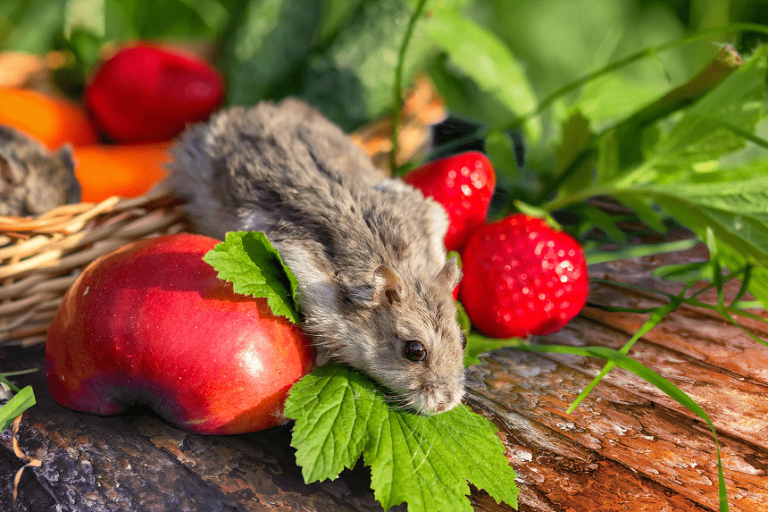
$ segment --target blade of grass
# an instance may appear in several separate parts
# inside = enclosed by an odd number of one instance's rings
[[[27,409],[33,406],[36,402],[33,391],[32,386],[27,386],[22,389],[5,404],[0,409],[0,431],[4,430],[19,416]]]
[[[404,35],[402,44],[399,51],[397,64],[395,72],[394,89],[394,101],[392,111],[391,147],[390,160],[390,168],[394,174],[398,166],[396,162],[398,150],[399,128],[403,98],[403,71],[406,52],[412,36],[415,25],[423,10],[427,0],[419,0],[419,2],[411,15]]]
[[[668,314],[678,308],[683,302],[685,294],[692,284],[691,284],[674,297],[667,303],[654,309],[649,318],[623,347],[618,352],[626,355],[635,343],[644,335],[659,324],[662,319]],[[566,412],[570,415],[578,406],[591,392],[594,388],[616,365],[613,361],[608,361],[600,372],[576,398],[569,407]]]
[[[758,301],[750,301],[746,302],[740,302],[724,307],[729,314],[740,316],[764,323],[768,323],[768,319],[742,309],[763,309],[762,304]],[[628,283],[624,283],[598,278],[593,278],[590,282],[608,284],[613,286],[620,287],[631,288],[665,296],[666,297],[672,299],[674,295],[663,291]],[[687,305],[699,308],[718,311],[717,306],[696,300],[696,297],[715,286],[711,284],[694,293],[691,297],[685,298],[683,302]],[[611,312],[647,313],[651,312],[656,308],[624,308],[590,303],[590,306]],[[723,282],[729,281],[738,277],[744,271],[742,270],[732,273]]]
[[[611,362],[615,366],[628,371],[648,382],[700,418],[707,424],[714,438],[717,454],[719,493],[719,512],[725,512],[729,510],[720,448],[716,429],[706,413],[698,404],[685,393],[665,378],[635,360],[620,352],[606,347],[596,346],[578,347],[551,345],[532,345],[528,344],[519,346],[520,349],[538,353],[555,353],[579,355],[589,357],[597,357]]]
[[[730,306],[734,308],[734,305],[738,304],[741,298],[747,293],[748,289],[748,285],[751,278],[751,272],[752,266],[748,264],[744,269],[744,276],[742,280],[740,288],[736,295],[731,302]]]
[[[32,368],[28,369],[11,372],[6,372],[0,373],[0,376],[5,377],[14,377],[33,373],[39,370],[37,369],[39,368]]]
[[[613,251],[596,251],[587,253],[586,256],[588,265],[590,265],[618,260],[648,256],[665,253],[682,251],[690,249],[696,246],[699,242],[696,238],[657,244],[646,244],[635,246],[629,246]]]
[[[768,342],[746,330],[746,329],[736,322],[725,305],[723,285],[724,284],[721,267],[719,262],[717,245],[713,231],[707,227],[706,236],[706,241],[710,254],[710,261],[714,268],[714,285],[717,291],[718,299],[717,303],[714,307],[717,312],[733,325],[747,335],[754,341],[763,345],[768,346]],[[744,270],[745,276],[747,276],[747,268],[751,268],[747,266]],[[748,278],[741,283],[743,288]]]

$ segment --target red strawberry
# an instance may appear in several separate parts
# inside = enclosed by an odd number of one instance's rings
[[[565,232],[554,230],[542,219],[517,214],[483,227],[473,235],[462,253],[463,278],[460,284],[460,299],[473,325],[489,336],[501,338],[548,334],[559,330],[579,312],[586,303],[589,287],[586,259],[579,243]]]
[[[440,203],[447,211],[450,223],[445,239],[445,245],[448,250],[460,250],[475,230],[483,225],[495,185],[496,179],[492,165],[485,155],[476,151],[470,151],[431,162],[421,166],[404,177],[404,181],[421,190],[424,195],[431,197]]]
[[[182,131],[188,123],[205,120],[219,105],[223,99],[224,85],[223,79],[217,70],[203,59],[174,49],[144,44],[138,44],[121,50],[99,68],[86,88],[85,95],[86,104],[100,128],[116,142],[128,143],[151,142],[169,140]]]

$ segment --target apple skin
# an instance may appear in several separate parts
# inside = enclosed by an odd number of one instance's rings
[[[66,294],[50,327],[46,347],[46,376],[52,397],[60,404],[75,410],[103,415],[119,414],[136,405],[147,405],[169,423],[195,433],[216,434],[235,434],[265,429],[285,422],[283,404],[292,385],[313,368],[315,353],[301,329],[284,318],[273,315],[264,299],[235,294],[230,283],[218,278],[215,270],[201,259],[219,241],[198,235],[180,234],[136,241],[101,257],[87,267]]]

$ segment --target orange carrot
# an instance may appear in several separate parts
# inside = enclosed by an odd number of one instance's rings
[[[57,149],[67,141],[74,146],[98,143],[98,137],[95,130],[83,108],[72,102],[27,89],[0,88],[0,124],[8,125],[21,131],[38,140],[51,150]]]
[[[163,165],[171,159],[168,150],[172,142],[130,145],[107,145],[103,144],[75,147],[76,175],[82,186],[82,202],[98,202],[114,195],[126,198],[140,196],[167,175]]]

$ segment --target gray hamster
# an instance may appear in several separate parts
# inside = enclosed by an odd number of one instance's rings
[[[444,208],[401,180],[388,178],[375,168],[368,157],[337,126],[302,101],[287,99],[278,104],[263,102],[251,108],[234,107],[216,114],[209,122],[190,126],[174,146],[167,185],[186,202],[189,215],[201,233],[221,239],[228,230],[264,231],[298,280],[305,329],[321,353],[363,372],[391,391],[397,404],[426,415],[449,410],[460,402],[464,391],[463,351],[466,341],[457,322],[452,291],[461,277],[455,257],[447,261],[443,239],[449,223]]]
[[[19,131],[4,125],[0,125],[0,215],[9,216],[26,216],[40,214],[62,204],[79,202],[81,195],[80,185],[75,176],[74,169],[74,162],[71,148],[66,145],[54,153],[50,152],[38,142]]]

